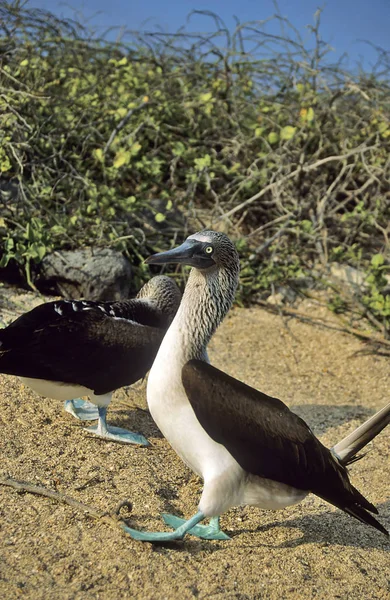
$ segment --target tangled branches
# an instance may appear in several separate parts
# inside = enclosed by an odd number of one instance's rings
[[[0,201],[1,265],[20,265],[32,282],[43,256],[54,249],[109,244],[127,253],[135,266],[137,286],[146,275],[141,261],[145,254],[166,247],[175,236],[184,237],[188,229],[207,225],[227,229],[236,237],[243,259],[242,296],[248,298],[256,291],[307,269],[336,260],[367,268],[382,255],[381,269],[388,266],[390,203],[390,135],[389,56],[383,51],[378,51],[378,62],[371,73],[346,71],[341,63],[329,63],[329,47],[320,37],[320,13],[316,13],[312,33],[315,47],[308,49],[297,31],[279,15],[272,17],[281,24],[281,35],[269,29],[269,21],[238,24],[231,32],[215,14],[205,13],[214,22],[214,32],[200,34],[148,32],[127,32],[118,44],[94,37],[76,22],[58,20],[53,14],[0,0]],[[375,274],[376,300],[367,300],[366,305],[389,324],[382,279]]]

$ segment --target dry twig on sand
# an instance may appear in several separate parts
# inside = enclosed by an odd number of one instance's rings
[[[29,493],[49,498],[57,502],[68,505],[94,518],[103,520],[111,526],[117,527],[123,523],[123,519],[120,515],[121,508],[126,507],[130,512],[133,506],[128,500],[121,501],[113,511],[109,512],[104,512],[78,501],[71,497],[65,494],[47,489],[42,486],[38,486],[27,482],[21,482],[9,477],[0,479],[0,485],[10,487],[21,493]]]

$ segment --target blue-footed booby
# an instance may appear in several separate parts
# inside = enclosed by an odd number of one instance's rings
[[[75,416],[84,420],[98,419],[97,426],[86,428],[89,432],[108,439],[125,443],[148,444],[144,436],[116,427],[108,426],[106,422],[106,412],[114,390],[132,384],[145,376],[152,364],[162,340],[180,304],[181,294],[175,282],[166,276],[158,276],[153,278],[141,288],[136,298],[118,302],[105,302],[57,300],[40,305],[19,317],[7,327],[0,330],[0,372],[17,376],[27,385],[40,395],[59,400],[65,400],[66,410]],[[91,403],[79,399],[73,400],[77,396],[89,396]]]
[[[232,305],[239,277],[239,257],[234,245],[225,234],[205,230],[190,236],[177,248],[149,257],[146,263],[159,265],[169,263],[186,264],[192,268],[179,309],[161,344],[148,378],[147,399],[152,416],[165,437],[184,462],[203,479],[204,484],[197,513],[187,521],[168,515],[163,515],[165,522],[175,529],[171,532],[146,532],[123,526],[124,530],[137,540],[158,542],[182,539],[187,532],[206,539],[222,539],[228,537],[219,529],[218,516],[233,506],[252,505],[267,509],[281,509],[299,502],[310,492],[387,535],[387,530],[371,515],[379,511],[351,484],[346,466],[353,461],[356,454],[390,422],[390,403],[332,449],[326,448],[313,433],[308,425],[282,402],[250,387],[209,364],[207,354],[207,343]],[[198,524],[207,517],[212,519],[209,525]]]

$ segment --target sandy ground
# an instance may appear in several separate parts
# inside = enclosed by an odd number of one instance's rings
[[[50,599],[172,599],[208,598],[219,599],[390,599],[390,542],[382,535],[311,495],[299,505],[277,512],[237,507],[222,516],[222,527],[233,538],[226,542],[204,541],[188,536],[181,542],[158,546],[134,541],[106,519],[93,519],[84,512],[41,496],[18,492],[0,485],[0,524],[1,528],[0,597],[9,600],[17,598]],[[161,435],[146,409],[145,386],[117,391],[108,414],[111,423],[145,433],[153,445],[147,449],[100,441],[83,430],[83,424],[64,412],[60,402],[44,400],[22,386],[17,378],[0,375],[0,436],[1,454],[0,477],[10,477],[57,491],[102,511],[113,511],[120,501],[130,499],[134,510],[127,515],[131,526],[161,530],[160,513],[166,511],[189,517],[195,512],[202,483],[186,468]],[[212,363],[251,385],[280,398],[304,418],[326,445],[332,445],[390,400],[389,355],[372,352],[366,344],[346,334],[270,314],[259,308],[233,310],[213,339],[209,350]],[[353,482],[379,509],[381,522],[390,529],[390,428],[375,439],[367,456],[351,468]],[[0,287],[0,318],[5,322],[40,301],[30,294],[14,295]],[[323,315],[325,310],[307,302],[305,311]]]

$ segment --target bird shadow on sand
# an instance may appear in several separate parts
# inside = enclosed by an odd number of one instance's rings
[[[109,424],[134,431],[137,431],[147,437],[162,438],[163,436],[155,423],[148,410],[137,407],[134,407],[124,410],[123,409],[111,411],[107,414]]]
[[[291,519],[261,525],[254,531],[264,534],[278,528],[297,530],[302,534],[299,538],[290,539],[278,544],[255,543],[256,546],[265,545],[275,548],[294,548],[309,544],[317,544],[321,546],[343,546],[347,547],[379,549],[390,552],[390,539],[385,537],[382,533],[362,524],[341,512],[326,511],[316,514],[309,514]],[[390,518],[390,500],[376,506],[380,514],[376,517],[388,530]],[[231,536],[236,537],[244,533],[251,533],[249,529],[233,530]]]
[[[303,404],[301,405],[290,405],[289,408],[300,417],[309,425],[316,435],[322,434],[335,427],[357,420],[362,423],[375,413],[375,410],[362,405],[353,405],[349,404],[341,405],[311,404]],[[359,425],[354,424],[350,426],[352,431]]]
[[[368,528],[358,522],[350,521],[350,516],[329,511],[316,514],[310,514],[292,519],[288,519],[262,525],[255,529],[246,528],[229,530],[230,541],[213,541],[203,540],[187,535],[183,540],[177,541],[153,543],[155,551],[160,552],[171,550],[178,552],[189,552],[193,554],[208,552],[222,551],[234,544],[234,540],[239,541],[242,534],[252,534],[251,539],[243,541],[239,546],[249,548],[271,548],[276,549],[293,548],[314,544],[330,551],[332,547],[340,546],[367,549],[375,549],[390,552],[390,540],[378,531]],[[267,544],[267,533],[279,528],[283,528],[287,539],[288,534],[286,530],[298,530],[301,536],[292,540],[288,539],[278,544],[271,541]],[[390,513],[390,500],[378,506],[379,518],[385,527],[389,521]],[[143,530],[142,524],[147,518],[138,517],[136,523],[127,523]],[[157,530],[165,529],[163,525],[156,522]],[[261,534],[263,539],[258,539]]]

